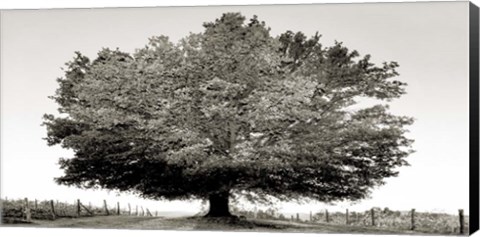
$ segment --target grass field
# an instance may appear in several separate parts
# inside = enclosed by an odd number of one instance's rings
[[[5,224],[8,226],[37,227],[76,228],[126,229],[169,230],[207,230],[230,231],[249,231],[272,232],[298,232],[321,233],[360,233],[383,234],[420,234],[424,235],[426,233],[410,231],[391,230],[369,227],[340,225],[320,223],[311,224],[309,223],[297,223],[288,221],[272,220],[244,219],[207,218],[193,217],[170,218],[158,217],[118,216],[95,216],[93,217],[71,218],[62,218],[55,220],[35,220],[29,224]]]
[[[260,211],[256,213],[250,211],[234,210],[234,214],[243,218],[211,218],[189,217],[195,215],[204,215],[202,213],[152,212],[133,212],[112,208],[107,213],[105,207],[92,206],[88,209],[84,206],[80,213],[78,204],[73,204],[49,201],[33,201],[19,200],[0,200],[2,224],[11,226],[40,227],[90,228],[113,229],[152,229],[175,230],[212,230],[245,231],[284,232],[342,233],[396,234],[456,235],[460,233],[459,216],[443,213],[413,212],[374,208],[363,212],[350,212],[347,226],[346,213],[338,212],[330,212],[327,217],[323,212],[307,214],[303,213],[306,217],[299,218],[299,213],[291,214],[290,218],[274,213]],[[464,233],[468,233],[468,226],[469,220],[468,216],[464,216]],[[412,221],[412,213],[414,213],[414,223],[415,231],[411,231]],[[30,215],[31,223],[27,222],[27,208]],[[371,222],[375,218],[375,225]],[[55,213],[52,212],[53,204]],[[90,210],[88,213],[83,209]]]

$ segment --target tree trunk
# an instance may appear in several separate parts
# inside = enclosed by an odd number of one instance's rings
[[[230,212],[229,211],[229,192],[227,191],[223,191],[225,192],[210,194],[209,198],[209,202],[210,206],[209,211],[206,215],[206,217],[230,217],[232,216]]]

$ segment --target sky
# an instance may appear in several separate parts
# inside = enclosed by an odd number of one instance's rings
[[[352,4],[269,6],[188,7],[61,10],[31,10],[3,11],[1,15],[1,139],[0,196],[9,198],[52,199],[70,202],[80,199],[100,206],[104,198],[113,204],[119,201],[124,206],[128,203],[141,205],[151,210],[197,212],[201,202],[163,202],[144,200],[128,195],[98,190],[82,190],[56,185],[52,178],[63,175],[57,164],[59,157],[71,157],[73,152],[57,147],[48,147],[43,139],[46,135],[46,128],[41,126],[43,113],[56,113],[57,105],[47,97],[53,95],[58,85],[55,79],[63,75],[61,67],[74,56],[74,51],[79,51],[92,59],[102,47],[118,48],[129,53],[145,45],[150,36],[165,35],[175,42],[190,32],[202,32],[202,22],[213,21],[225,12],[240,12],[248,18],[256,15],[270,27],[272,35],[277,35],[287,30],[301,31],[312,37],[317,30],[322,36],[321,43],[327,46],[332,45],[335,40],[343,42],[346,47],[358,50],[360,54],[371,54],[374,62],[395,61],[400,64],[398,80],[408,82],[407,95],[391,103],[391,111],[396,114],[415,117],[415,123],[410,127],[408,136],[416,141],[412,147],[417,151],[407,158],[411,166],[401,168],[399,177],[387,179],[386,185],[376,188],[369,199],[356,203],[340,203],[334,206],[317,203],[304,204],[284,203],[278,206],[282,212],[303,212],[328,210],[364,210],[374,207],[386,207],[396,210],[434,211],[456,213],[459,208],[468,211],[468,150],[469,146],[468,89],[468,2]]]

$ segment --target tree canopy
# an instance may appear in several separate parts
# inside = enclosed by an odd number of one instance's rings
[[[271,36],[269,28],[255,16],[248,21],[240,13],[226,13],[213,22],[204,23],[204,32],[189,35],[174,44],[165,36],[152,37],[146,46],[132,54],[104,48],[93,61],[78,52],[72,61],[68,62],[64,77],[58,79],[59,87],[52,98],[58,104],[61,116],[44,115],[44,123],[47,128],[47,141],[49,145],[59,145],[74,151],[74,156],[60,159],[60,164],[65,173],[56,179],[57,183],[85,188],[97,187],[121,191],[133,191],[147,198],[185,199],[190,198],[210,199],[210,204],[228,201],[229,194],[243,192],[274,196],[282,200],[306,196],[321,201],[354,200],[365,198],[373,187],[383,184],[385,178],[398,175],[397,168],[407,164],[405,159],[409,154],[412,141],[405,136],[405,127],[413,122],[412,118],[390,114],[386,103],[360,109],[351,108],[363,98],[372,98],[387,102],[405,94],[405,83],[396,80],[398,63],[392,62],[377,65],[370,63],[370,55],[362,56],[338,42],[328,48],[322,45],[318,34],[308,38],[301,32],[288,31],[278,36]]]

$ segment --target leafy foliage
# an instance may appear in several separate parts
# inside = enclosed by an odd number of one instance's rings
[[[330,47],[324,47],[319,43],[320,35],[308,38],[302,33],[287,32],[278,37],[271,36],[269,28],[255,16],[246,23],[244,17],[237,13],[226,13],[220,18],[204,25],[204,32],[187,36],[174,45],[166,36],[152,37],[146,46],[132,54],[104,48],[93,61],[79,53],[67,66],[65,77],[58,80],[60,86],[52,98],[59,104],[62,116],[45,115],[44,120],[48,133],[46,139],[49,145],[59,144],[75,152],[75,157],[59,160],[65,175],[56,179],[57,183],[87,188],[98,187],[123,191],[134,191],[145,197],[157,199],[207,198],[211,193],[226,192],[247,192],[287,199],[305,196],[323,201],[354,200],[366,197],[372,187],[383,184],[385,178],[397,175],[396,168],[405,165],[412,141],[405,137],[405,126],[413,123],[411,118],[389,114],[387,105],[378,105],[358,110],[349,108],[363,97],[389,101],[404,94],[405,83],[394,80],[398,63],[392,62],[377,66],[370,62],[370,55],[359,59],[359,54],[338,43]]]

